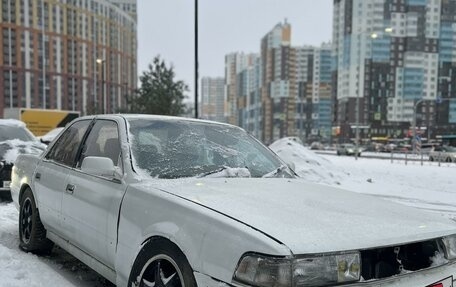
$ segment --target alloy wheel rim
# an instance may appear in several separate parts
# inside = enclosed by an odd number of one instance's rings
[[[22,213],[21,220],[21,238],[24,243],[28,243],[30,240],[33,222],[32,224],[32,214],[33,216],[32,204],[30,198],[26,198],[23,204],[21,215]]]
[[[164,254],[160,254],[150,259],[144,266],[138,278],[138,286],[143,287],[185,287],[183,279],[182,273],[177,264],[172,258]]]

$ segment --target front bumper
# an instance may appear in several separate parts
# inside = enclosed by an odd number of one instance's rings
[[[441,266],[408,274],[394,276],[386,279],[362,282],[351,284],[341,285],[345,287],[419,287],[427,287],[446,279],[446,284],[451,281],[452,285],[440,285],[444,287],[456,287],[456,261],[448,264]],[[244,287],[246,286],[235,283],[227,283],[198,272],[194,272],[194,276],[199,287],[218,287],[237,286]]]

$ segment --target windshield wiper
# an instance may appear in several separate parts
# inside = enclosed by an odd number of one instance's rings
[[[209,175],[215,174],[225,170],[229,168],[226,166],[222,166],[218,168],[201,174],[197,177],[205,177]]]
[[[236,171],[228,172],[227,177],[251,177],[249,168],[247,166],[243,168],[232,168],[228,166],[222,166],[218,168],[201,174],[197,177],[205,177],[214,174],[216,174],[225,170],[230,170],[230,169],[234,170],[239,169],[246,169],[248,173],[248,176],[246,175],[244,175],[238,171]]]

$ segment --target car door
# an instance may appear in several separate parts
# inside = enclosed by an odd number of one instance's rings
[[[43,159],[38,165],[34,175],[34,190],[38,205],[41,219],[48,229],[62,236],[61,227],[61,212],[62,196],[66,188],[69,172],[73,166],[82,140],[92,120],[82,120],[74,123],[69,127],[65,131],[47,153]]]
[[[107,157],[111,159],[118,170],[119,175],[123,174],[119,136],[118,125],[115,121],[107,120],[97,120],[93,126],[83,146],[80,157],[76,168],[70,171],[68,181],[69,191],[64,194],[62,208],[63,219],[70,242],[91,255],[109,267],[114,268],[114,261],[117,239],[117,225],[120,205],[126,186],[122,180],[88,174],[82,171],[80,167],[84,158],[90,156]]]

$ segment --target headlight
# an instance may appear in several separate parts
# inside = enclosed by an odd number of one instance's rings
[[[293,259],[268,257],[260,255],[249,254],[244,256],[240,261],[234,275],[234,280],[251,285],[265,287],[276,287],[293,286],[297,287],[306,286],[321,286],[359,281],[360,277],[361,267],[360,256],[359,252],[354,252],[350,253],[332,254]]]
[[[291,260],[284,258],[276,258],[250,254],[244,256],[240,261],[234,275],[235,280],[251,285],[258,286],[272,287],[285,286],[291,286]]]
[[[452,260],[456,259],[456,235],[451,235],[453,236],[448,236],[443,238],[443,242],[445,246],[445,255],[446,259],[451,260]]]

